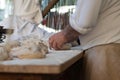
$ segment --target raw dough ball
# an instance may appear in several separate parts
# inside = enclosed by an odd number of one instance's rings
[[[44,43],[42,40],[38,39],[29,39],[25,40],[21,42],[21,46],[16,47],[18,48],[13,48],[10,53],[11,57],[15,58],[14,57],[16,58],[23,59],[32,59],[41,58],[45,58],[46,54],[47,52],[48,54],[48,48]]]
[[[61,50],[70,50],[72,46],[73,47],[80,45],[76,42],[78,41],[74,41],[70,43],[67,43],[63,45]]]
[[[72,47],[78,46],[80,44],[76,41],[72,41],[74,42],[71,42]]]
[[[45,53],[37,52],[38,51],[34,52],[31,50],[27,48],[23,48],[19,47],[20,48],[13,49],[11,52],[11,57],[13,58],[26,59],[31,59],[44,58],[45,57]]]
[[[10,41],[5,43],[5,47],[6,47],[8,53],[9,53],[11,49],[20,45],[19,41],[15,40],[14,41]]]
[[[7,44],[12,48],[16,47],[20,45],[20,42],[16,40],[12,41],[11,41],[8,43]]]
[[[7,51],[6,47],[2,46],[0,46],[0,60],[4,60],[8,59],[9,56]]]

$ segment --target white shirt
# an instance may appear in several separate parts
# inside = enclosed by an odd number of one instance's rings
[[[78,0],[75,13],[70,16],[70,24],[72,27],[74,29],[83,35],[80,36],[81,45],[83,49],[87,49],[94,46],[99,45],[111,43],[120,43],[120,0]]]
[[[13,0],[14,6],[14,15],[18,16],[19,17],[24,20],[36,23],[40,23],[41,20],[42,22],[42,15],[40,7],[39,0]]]
[[[14,14],[10,16],[6,19],[5,19],[1,22],[0,23],[1,26],[5,26],[3,27],[6,28],[14,29],[14,31],[12,35],[8,36],[9,41],[13,40],[17,40],[25,36],[27,36],[33,34],[39,35],[39,38],[44,40],[48,40],[49,37],[54,33],[56,32],[53,29],[52,32],[48,32],[47,30],[44,30],[47,29],[45,25],[44,28],[46,29],[40,28],[40,27],[44,25],[40,25],[38,28],[38,22],[39,24],[42,20],[42,16],[39,4],[39,0],[13,0],[14,6]]]

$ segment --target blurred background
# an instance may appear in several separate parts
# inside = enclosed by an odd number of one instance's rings
[[[53,28],[57,30],[62,29],[66,26],[64,25],[67,25],[69,21],[68,22],[69,16],[70,14],[74,12],[75,5],[74,7],[75,3],[76,5],[76,0],[59,0],[59,2],[55,5],[54,6],[50,11],[44,18],[43,23],[43,25],[45,25],[49,27]],[[13,14],[13,5],[12,0],[0,0],[0,21],[4,20],[3,19],[8,17],[8,16]],[[39,0],[39,1],[41,5],[41,10],[44,10],[47,5],[48,5],[51,0]]]

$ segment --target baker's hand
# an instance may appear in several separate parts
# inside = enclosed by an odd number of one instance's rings
[[[49,38],[49,43],[50,47],[56,50],[58,50],[62,49],[62,46],[67,42],[64,31],[60,31],[62,32],[59,32],[53,35]]]
[[[81,33],[79,33],[70,27],[70,25],[66,25],[68,26],[63,30],[62,31],[55,34],[49,38],[49,43],[50,47],[56,49],[54,50],[58,50],[62,49],[62,46],[66,43],[73,42],[71,41],[77,40],[80,34]]]

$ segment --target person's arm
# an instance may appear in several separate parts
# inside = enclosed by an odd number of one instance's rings
[[[100,10],[100,5],[101,7],[102,0],[78,0],[75,13],[72,15],[71,15],[69,23],[71,24],[69,25],[67,25],[69,26],[60,32],[55,34],[49,38],[49,42],[50,46],[51,47],[57,50],[60,49],[61,49],[61,48],[64,44],[72,41],[77,39],[78,37],[79,36],[88,32],[92,29],[93,26],[95,26],[98,15]]]
[[[67,25],[65,29],[60,32],[57,33],[53,35],[49,38],[49,43],[50,47],[56,50],[64,49],[62,48],[66,42],[67,43],[68,43],[78,39],[78,38],[80,34],[81,33],[79,33],[72,28],[71,29],[70,25]]]
[[[64,30],[63,30],[65,38],[66,38],[66,42],[65,40],[66,43],[71,42],[78,39],[78,38],[80,34],[80,33],[75,30],[69,25],[68,24]]]
[[[103,0],[78,0],[76,7],[75,13],[70,16],[70,20],[69,20],[71,27],[77,31],[78,32],[82,34],[85,34],[91,30],[96,24],[96,23],[100,9],[102,1]]]

